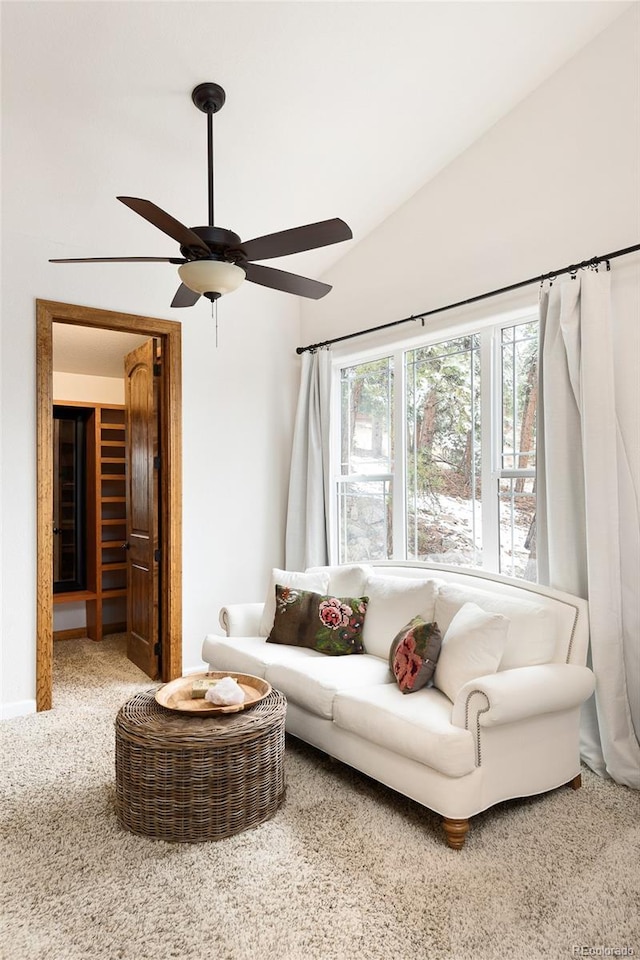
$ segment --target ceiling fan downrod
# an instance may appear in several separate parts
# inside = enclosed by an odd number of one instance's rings
[[[192,92],[192,100],[196,107],[207,115],[208,178],[208,204],[209,226],[214,226],[214,161],[213,138],[213,115],[221,109],[225,102],[226,96],[224,89],[218,84],[211,82],[207,82],[197,85]]]
[[[216,83],[206,82],[194,87],[191,96],[194,105],[207,115],[208,143],[208,225],[189,227],[149,200],[128,196],[116,197],[128,208],[179,244],[180,257],[100,257],[51,259],[55,263],[108,262],[165,262],[177,264],[181,283],[171,303],[171,307],[192,307],[202,295],[213,302],[222,295],[235,291],[244,280],[279,291],[316,300],[332,290],[329,284],[254,262],[287,256],[352,239],[351,229],[342,219],[334,218],[279,231],[243,241],[234,231],[214,226],[214,170],[213,115],[221,109],[227,99],[224,89]]]

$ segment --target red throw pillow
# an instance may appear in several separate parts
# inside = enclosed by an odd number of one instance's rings
[[[433,676],[442,644],[442,637],[437,622],[426,622],[421,616],[416,616],[397,634],[390,648],[389,665],[399,687],[403,694],[412,693],[427,685]]]

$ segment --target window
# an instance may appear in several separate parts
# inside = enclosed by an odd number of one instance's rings
[[[530,316],[518,323],[500,324],[451,339],[436,341],[379,359],[340,367],[340,466],[336,476],[337,508],[337,558],[341,563],[385,558],[430,560],[454,565],[483,567],[512,576],[535,580],[535,424],[537,393],[537,320]]]
[[[405,353],[406,381],[406,511],[407,529],[406,552],[408,558],[476,566],[482,563],[481,481],[480,350],[479,338],[475,335],[443,342]]]
[[[392,357],[344,368],[341,372],[341,461],[338,482],[339,516],[339,548],[341,563],[392,556],[391,518],[391,503],[393,448],[392,414],[393,410],[393,368]]]
[[[538,359],[538,322],[533,321],[502,329],[500,348],[501,394],[499,486],[499,536],[500,559],[499,568],[502,573],[535,581],[537,579],[535,557],[536,482],[535,459]]]

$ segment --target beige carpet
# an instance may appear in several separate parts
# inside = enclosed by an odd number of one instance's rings
[[[583,771],[583,790],[560,789],[543,797],[505,804],[475,818],[465,849],[457,854],[443,844],[438,817],[304,745],[287,741],[287,800],[272,820],[232,839],[197,845],[176,845],[132,835],[121,829],[114,816],[114,717],[122,701],[152,684],[124,658],[122,638],[111,638],[99,645],[86,640],[56,643],[53,711],[2,723],[3,782],[1,867],[3,890],[0,944],[4,960],[348,960],[481,960],[616,955],[602,949],[631,948],[639,957],[640,801],[638,794]]]

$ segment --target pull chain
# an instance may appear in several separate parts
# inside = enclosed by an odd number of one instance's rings
[[[218,320],[217,299],[211,301],[211,308],[212,320],[215,320],[215,342],[216,350],[218,347]]]

